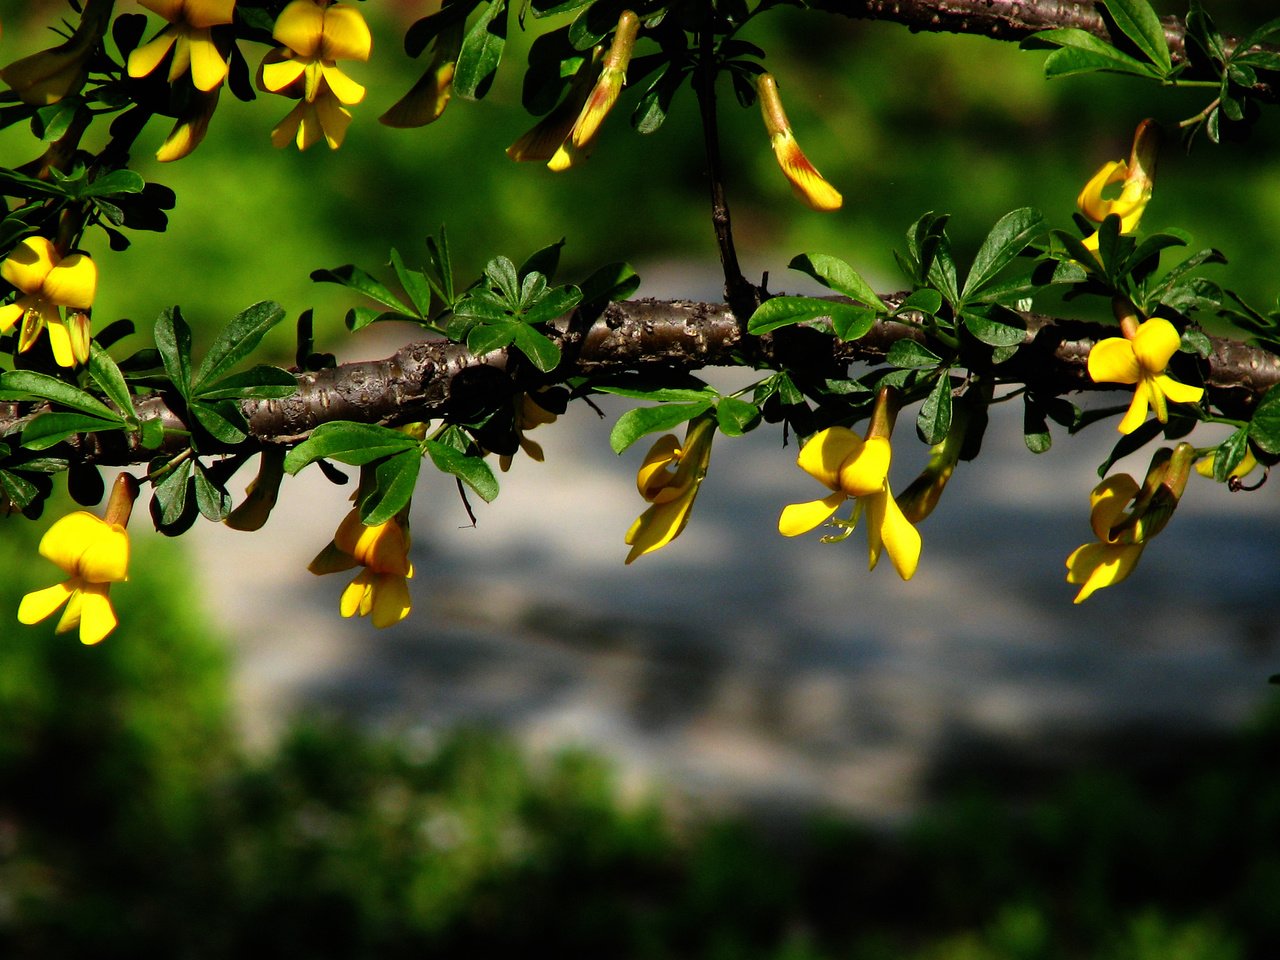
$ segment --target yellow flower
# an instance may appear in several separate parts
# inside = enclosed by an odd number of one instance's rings
[[[861,510],[866,510],[870,570],[877,565],[882,549],[886,550],[900,577],[907,581],[915,574],[921,549],[920,535],[903,514],[893,497],[888,484],[888,472],[891,461],[891,446],[888,437],[875,434],[863,439],[844,427],[833,427],[818,432],[801,448],[797,466],[835,492],[821,500],[789,505],[782,511],[778,524],[779,532],[785,536],[796,536],[809,532],[827,520],[850,498],[856,500],[854,518]]]
[[[662,548],[674,540],[686,526],[696,496],[707,471],[716,427],[714,419],[701,417],[689,423],[683,447],[674,435],[665,435],[653,445],[637,473],[637,487],[641,496],[652,505],[629,527],[624,542],[632,547],[624,563],[629,564],[639,557]]]
[[[571,138],[572,130],[592,90],[594,82],[600,71],[599,47],[590,56],[586,57],[575,74],[566,97],[551,111],[507,148],[506,154],[516,162],[549,161],[558,153],[566,139]]]
[[[410,543],[406,508],[389,521],[369,527],[361,522],[358,509],[352,509],[341,523],[333,540],[309,565],[310,572],[319,575],[351,569],[357,566],[364,568],[345,589],[340,600],[340,611],[343,617],[370,615],[374,626],[380,628],[392,626],[405,618],[412,608],[406,580],[413,576],[413,567],[407,556]]]
[[[278,16],[272,37],[283,45],[265,56],[259,71],[259,86],[264,90],[299,99],[299,103],[272,132],[272,143],[280,148],[293,140],[302,151],[323,137],[332,150],[340,147],[352,114],[344,107],[358,103],[364,98],[365,88],[351,79],[336,66],[337,59],[367,61],[371,52],[372,41],[368,26],[357,8],[345,3],[327,4],[327,0],[292,0]]]
[[[58,634],[78,628],[82,644],[97,644],[117,626],[118,620],[107,595],[110,583],[126,581],[129,556],[129,539],[125,528],[138,486],[132,476],[123,474],[117,479],[104,520],[84,511],[78,511],[61,518],[48,529],[39,545],[39,553],[60,567],[69,577],[65,582],[25,594],[18,609],[18,621],[29,625],[45,620],[65,604],[65,609],[56,628]]]
[[[157,152],[156,159],[160,162],[170,162],[183,158],[193,151],[204,139],[209,124],[217,105],[221,87],[217,87],[208,93],[196,92],[189,99],[186,110],[178,117],[172,130]]]
[[[17,245],[0,266],[0,275],[23,294],[16,302],[0,307],[0,334],[22,319],[18,348],[21,353],[33,346],[42,328],[47,329],[56,362],[63,367],[72,367],[87,360],[89,353],[89,320],[86,312],[92,305],[96,290],[97,276],[96,266],[88,255],[76,254],[63,257],[46,237],[28,237]],[[71,308],[64,324],[60,311],[61,307]]]
[[[37,106],[52,104],[78,92],[87,80],[89,62],[109,23],[114,0],[89,0],[85,7],[80,23],[70,39],[59,45],[18,60],[0,70],[0,78],[27,104]]]
[[[1129,410],[1119,424],[1117,429],[1124,434],[1130,433],[1144,422],[1149,407],[1154,408],[1159,423],[1167,422],[1167,401],[1182,403],[1196,403],[1203,397],[1203,388],[1182,384],[1164,374],[1165,367],[1179,348],[1180,336],[1170,321],[1155,317],[1140,324],[1132,338],[1116,337],[1103,339],[1094,345],[1088,357],[1088,372],[1094,382],[1110,382],[1137,385]]]
[[[427,125],[440,119],[451,97],[456,64],[464,34],[465,20],[459,19],[452,27],[446,28],[436,40],[431,59],[425,72],[409,91],[379,118],[382,124],[396,128],[409,128]]]
[[[1250,447],[1246,447],[1244,455],[1234,468],[1229,471],[1226,482],[1234,490],[1244,488],[1243,481],[1256,470],[1262,467]],[[1196,461],[1195,468],[1198,474],[1210,479],[1214,477],[1216,457],[1222,452],[1220,448],[1212,454],[1204,457]]]
[[[133,50],[128,58],[127,71],[130,77],[142,77],[153,73],[172,49],[173,55],[166,82],[172,83],[189,70],[195,88],[206,93],[218,87],[225,79],[229,71],[228,61],[218,49],[212,37],[211,27],[232,23],[235,0],[137,0],[142,5],[170,22],[155,38]]]
[[[1109,161],[1084,186],[1077,199],[1080,210],[1089,219],[1100,224],[1111,214],[1120,217],[1120,234],[1130,234],[1136,229],[1152,193],[1158,143],[1158,128],[1153,120],[1148,119],[1141,122],[1135,133],[1129,161]],[[1123,182],[1120,193],[1116,199],[1103,199],[1102,193],[1107,186]],[[1096,231],[1083,241],[1085,246],[1096,253],[1098,246],[1098,233]]]
[[[797,197],[814,211],[828,212],[840,209],[843,196],[825,180],[799,147],[783,108],[775,79],[766,72],[757,77],[757,91],[765,125],[777,163],[790,183]]]
[[[1074,601],[1080,604],[1099,589],[1117,584],[1127,578],[1136,566],[1146,543],[1166,526],[1184,489],[1194,451],[1189,444],[1181,443],[1174,449],[1162,448],[1154,454],[1143,488],[1127,473],[1106,478],[1092,490],[1090,522],[1098,542],[1082,545],[1067,557],[1067,583],[1082,585]]]

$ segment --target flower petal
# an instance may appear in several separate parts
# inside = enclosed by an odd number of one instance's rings
[[[203,30],[191,36],[189,46],[191,75],[194,86],[199,90],[206,93],[218,87],[226,78],[229,72],[229,65],[215,45],[210,36],[208,30]]]
[[[118,525],[99,521],[101,525],[85,548],[78,565],[79,574],[90,584],[102,584],[126,581],[130,552],[129,538],[125,529]]]
[[[51,241],[41,235],[26,238],[14,248],[0,266],[0,276],[25,294],[33,295],[41,292],[46,278],[59,260],[56,249]]]
[[[879,436],[873,436],[864,441],[862,449],[844,461],[839,471],[839,488],[848,495],[858,497],[877,494],[886,488],[886,482],[892,454],[889,439]]]
[[[93,645],[102,641],[118,624],[118,619],[107,596],[108,584],[88,584],[82,589],[79,629],[80,641],[86,645]]]
[[[338,149],[344,140],[346,131],[352,119],[351,113],[341,106],[336,98],[331,96],[323,96],[314,105],[314,113],[320,133],[322,133],[330,149]],[[315,141],[304,138],[308,142],[299,144],[301,150]],[[305,134],[307,121],[304,116],[303,128],[300,132]]]
[[[82,254],[70,254],[50,270],[44,281],[43,288],[45,296],[58,305],[84,310],[91,307],[95,298],[97,281],[97,267],[89,256]]]
[[[1066,564],[1068,568],[1067,583],[1083,585],[1073,602],[1077,604],[1087,600],[1096,590],[1122,582],[1134,569],[1141,555],[1143,544],[1112,545],[1099,543],[1091,543],[1077,548],[1067,559]]]
[[[377,628],[387,628],[401,621],[411,612],[411,601],[405,577],[392,574],[381,574],[376,577],[372,586],[372,598],[371,617],[373,625]]]
[[[1132,343],[1133,353],[1145,372],[1154,375],[1162,373],[1173,355],[1177,352],[1180,345],[1180,337],[1175,327],[1168,321],[1159,317],[1153,317],[1140,324]]]
[[[152,40],[136,48],[130,53],[127,64],[127,72],[130,77],[138,78],[150,75],[160,64],[173,46],[179,34],[173,27],[166,27]]]
[[[1133,477],[1127,474],[1116,474],[1106,478],[1095,487],[1090,496],[1091,511],[1090,516],[1091,526],[1098,540],[1105,543],[1112,541],[1111,529],[1120,523],[1125,510],[1138,494],[1140,487]]]
[[[345,619],[357,614],[367,612],[368,602],[368,597],[372,590],[372,572],[367,570],[361,570],[345,589],[340,599],[340,613]]]
[[[74,590],[73,581],[66,581],[50,587],[28,593],[21,600],[17,616],[19,622],[29,625],[39,622],[50,616],[68,600]]]
[[[1166,375],[1159,375],[1154,378],[1155,386],[1171,401],[1178,403],[1195,403],[1200,401],[1204,394],[1204,388],[1197,386],[1188,385],[1172,379]]]
[[[905,581],[912,578],[917,569],[922,546],[920,534],[906,518],[886,485],[883,494],[867,498],[868,512],[868,537],[870,542],[874,531],[878,532],[875,539],[882,542],[899,576]],[[874,568],[878,553],[878,547],[873,552],[870,566]]]
[[[293,50],[304,58],[313,58],[323,39],[325,20],[325,11],[312,0],[292,0],[281,12],[277,18],[273,27],[272,36],[276,41]]]
[[[802,151],[793,135],[789,132],[771,137],[771,143],[776,161],[791,185],[794,193],[802,202],[817,212],[830,212],[840,208],[843,202],[841,193],[827,182]]]
[[[1085,216],[1095,222],[1101,223],[1113,211],[1113,202],[1102,198],[1103,189],[1112,184],[1124,180],[1127,174],[1127,163],[1122,160],[1106,162],[1083,187],[1077,199],[1078,207]]]
[[[859,456],[864,446],[864,440],[845,427],[833,427],[818,432],[802,447],[797,459],[797,466],[832,490],[840,490],[840,469],[846,460]]]
[[[301,78],[306,68],[307,64],[305,60],[294,58],[290,59],[264,59],[259,72],[260,87],[266,91],[279,93]]]
[[[781,512],[778,523],[778,530],[783,536],[792,537],[806,533],[814,529],[831,517],[848,498],[842,491],[837,491],[820,500],[788,505]]]
[[[637,489],[643,498],[652,502],[661,490],[669,485],[675,475],[667,468],[679,463],[680,447],[678,438],[670,433],[658,439],[651,447],[637,473]]]
[[[624,541],[632,547],[624,562],[629,564],[639,557],[657,550],[672,542],[686,526],[697,491],[696,485],[691,485],[685,495],[671,501],[652,505],[636,520],[628,531]]]
[[[1141,379],[1143,371],[1136,356],[1131,341],[1118,337],[1110,337],[1097,342],[1090,351],[1087,363],[1089,376],[1095,382],[1112,382],[1126,384],[1135,384]]]
[[[1130,405],[1125,415],[1116,427],[1120,433],[1127,435],[1137,429],[1145,421],[1149,407],[1149,398],[1146,383],[1138,384],[1134,392]]]
[[[320,72],[333,96],[343,104],[350,105],[356,104],[362,101],[366,93],[366,88],[349,77],[339,68],[333,65],[321,64]]]
[[[367,24],[358,8],[346,3],[337,3],[325,8],[323,18],[323,37],[321,57],[325,60],[349,60],[368,61],[371,52],[372,38]]]
[[[233,23],[235,0],[185,0],[185,18],[187,23],[196,28],[206,28],[218,25]]]

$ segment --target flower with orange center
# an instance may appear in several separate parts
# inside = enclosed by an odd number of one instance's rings
[[[292,0],[279,15],[273,28],[273,38],[283,45],[267,55],[259,70],[259,86],[264,90],[299,99],[299,103],[272,132],[272,143],[279,148],[294,140],[301,151],[323,138],[333,150],[341,145],[352,114],[344,107],[358,103],[364,98],[365,88],[348,77],[335,63],[339,60],[368,61],[373,39],[362,15],[354,6],[344,3],[329,4],[326,0]]]
[[[20,353],[29,350],[35,343],[42,329],[47,329],[55,360],[61,366],[72,367],[85,362],[89,355],[89,318],[87,312],[91,307],[96,293],[97,271],[93,260],[83,253],[60,256],[54,244],[45,237],[26,237],[0,265],[0,275],[23,294],[16,302],[0,307],[0,334],[22,319],[18,347]],[[60,312],[63,306],[70,309],[65,323]]]
[[[66,604],[56,629],[59,634],[78,628],[81,642],[89,645],[99,643],[119,624],[108,596],[110,583],[126,581],[130,550],[126,526],[138,486],[132,476],[123,473],[116,481],[105,520],[85,511],[77,511],[56,521],[42,537],[39,547],[40,554],[60,567],[69,576],[65,582],[24,595],[18,610],[18,621],[30,625],[46,619]]]
[[[370,615],[374,626],[380,628],[392,626],[405,618],[412,608],[406,580],[413,576],[413,567],[407,556],[410,543],[406,508],[389,521],[370,526],[361,521],[358,509],[352,509],[340,524],[333,540],[309,565],[310,572],[319,575],[351,569],[359,566],[364,568],[345,589],[340,600],[340,611],[343,617]]]
[[[1158,128],[1153,120],[1147,119],[1140,123],[1135,133],[1129,160],[1111,161],[1104,164],[1082,189],[1077,199],[1080,210],[1089,219],[1100,224],[1111,214],[1120,217],[1119,230],[1120,234],[1129,234],[1135,231],[1152,194],[1158,143]],[[1096,253],[1098,249],[1098,231],[1083,239],[1084,246]],[[1118,183],[1122,184],[1119,196],[1113,199],[1103,199],[1105,188]]]
[[[757,79],[757,91],[765,125],[777,163],[791,185],[797,197],[814,211],[829,212],[842,207],[842,196],[817,170],[798,145],[782,105],[775,78],[764,72]]]
[[[1093,382],[1110,382],[1136,385],[1134,396],[1127,413],[1118,425],[1118,430],[1124,434],[1131,433],[1144,422],[1149,408],[1153,408],[1160,423],[1168,422],[1167,401],[1182,403],[1196,403],[1203,397],[1203,388],[1183,384],[1167,376],[1164,371],[1169,361],[1180,347],[1180,336],[1170,321],[1154,317],[1138,325],[1132,336],[1106,338],[1095,344],[1088,355],[1087,368]]]
[[[140,4],[170,22],[155,38],[133,50],[128,58],[127,71],[130,77],[142,77],[152,74],[171,51],[173,55],[166,82],[173,83],[189,70],[195,89],[208,93],[220,85],[229,73],[228,61],[213,40],[211,27],[233,23],[235,0],[137,0]]]

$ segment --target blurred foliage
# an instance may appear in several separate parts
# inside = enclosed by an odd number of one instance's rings
[[[9,632],[0,659],[0,956],[36,959],[75,956],[220,958],[260,953],[313,958],[461,957],[542,952],[565,956],[899,960],[1239,960],[1274,956],[1280,942],[1280,770],[1280,711],[1240,735],[1154,766],[1138,760],[1091,773],[1043,777],[1011,801],[1008,777],[983,776],[981,789],[944,776],[939,801],[923,816],[893,828],[862,826],[837,816],[763,829],[749,821],[673,813],[654,799],[621,800],[607,765],[579,752],[533,761],[498,737],[465,731],[431,743],[415,737],[378,738],[329,722],[300,723],[269,755],[247,758],[238,752],[225,698],[226,666],[198,611],[171,589],[175,565],[149,566],[145,539],[130,583],[131,616],[107,642],[89,649],[65,637]],[[0,592],[7,603],[50,578],[28,559],[35,545],[29,525],[10,525]]]

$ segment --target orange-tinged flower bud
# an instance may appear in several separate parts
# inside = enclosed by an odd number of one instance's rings
[[[775,79],[768,72],[757,77],[757,91],[765,125],[777,163],[790,183],[797,197],[814,211],[828,212],[840,209],[843,197],[830,183],[825,180],[801,150],[793,134],[781,102]]]
[[[600,52],[598,47],[578,68],[565,99],[533,127],[515,141],[505,152],[516,162],[553,161],[567,140],[571,144],[572,130],[591,90],[600,69]],[[558,172],[571,165],[572,159],[565,150],[566,158],[554,160],[557,164],[553,169]]]

